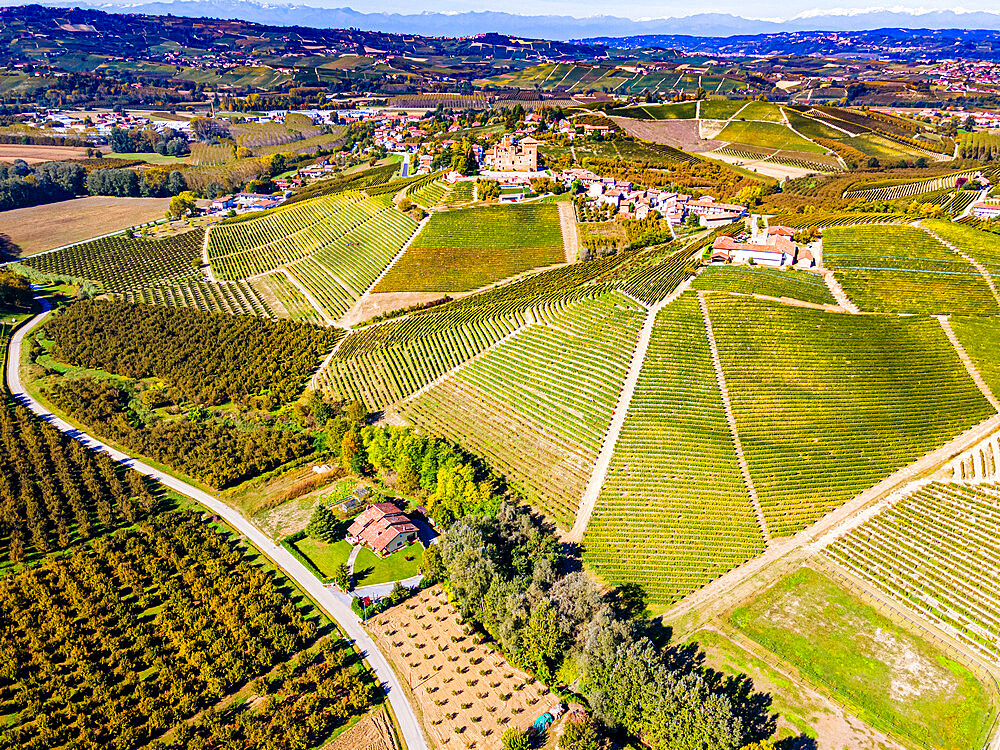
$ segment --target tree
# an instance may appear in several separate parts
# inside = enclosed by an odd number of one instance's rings
[[[166,213],[167,219],[178,219],[188,215],[194,214],[197,210],[194,193],[190,191],[184,191],[171,198],[168,210]]]
[[[502,739],[503,750],[530,750],[531,746],[530,738],[525,730],[519,727],[509,727],[503,732]]]
[[[352,577],[346,563],[341,563],[336,567],[334,574],[334,580],[338,587],[345,591],[350,591],[353,587]]]
[[[341,458],[343,469],[350,471],[355,459],[361,448],[361,442],[359,434],[354,430],[350,430],[344,436],[341,445]]]
[[[305,532],[309,537],[328,543],[336,541],[341,531],[341,523],[332,509],[321,502],[314,511],[309,523],[306,527]]]
[[[601,750],[605,746],[598,733],[594,722],[588,718],[581,720],[568,720],[559,741],[559,750]]]
[[[445,570],[441,555],[440,549],[438,545],[430,544],[423,552],[420,567],[420,571],[427,584],[443,581],[445,574]]]

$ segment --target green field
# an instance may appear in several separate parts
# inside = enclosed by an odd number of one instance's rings
[[[874,484],[995,413],[966,371],[936,319],[846,315],[725,295],[706,295],[739,434],[771,535],[793,534]]]
[[[974,266],[926,232],[916,227],[896,225],[832,227],[824,232],[823,248],[824,264],[831,269],[850,299],[863,311],[891,313],[915,313],[975,315],[1000,313],[996,299],[980,273]]]
[[[750,101],[745,108],[740,111],[737,119],[751,121],[764,121],[778,123],[783,122],[781,107],[776,104],[760,101]]]
[[[873,726],[905,737],[919,747],[948,748],[973,748],[983,742],[994,709],[989,695],[973,674],[930,642],[906,630],[822,574],[803,567],[732,614],[730,621],[736,628],[792,664],[836,696]]]
[[[730,122],[716,138],[720,140],[766,148],[782,149],[803,152],[824,154],[828,150],[797,135],[782,123],[776,122],[742,121],[737,119]]]
[[[518,204],[475,208],[435,213],[402,257],[376,287],[375,292],[430,291],[469,291],[534,268],[562,263],[565,259],[557,207],[552,204]]]
[[[692,284],[693,289],[761,295],[775,297],[787,297],[815,304],[824,304],[835,305],[835,300],[820,275],[806,271],[799,270],[744,266],[709,266],[702,271]]]
[[[748,102],[740,100],[706,100],[701,102],[699,114],[701,119],[710,119],[725,120],[731,118],[740,110],[746,106]]]

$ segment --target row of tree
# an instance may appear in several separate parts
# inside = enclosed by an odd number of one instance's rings
[[[0,710],[13,719],[0,726],[0,749],[84,748],[103,747],[128,750],[142,746],[261,675],[316,641],[318,628],[281,589],[273,574],[251,564],[237,547],[194,515],[171,511],[83,546],[0,580],[0,626],[5,634],[0,643]],[[314,682],[322,717],[314,739],[371,701],[371,687],[349,675],[350,665],[338,648],[306,665],[299,675]],[[201,717],[196,734],[221,723],[218,717]],[[248,708],[251,727],[272,722],[269,714],[257,716]],[[264,748],[263,732],[251,730]]]
[[[165,382],[173,400],[210,405],[259,397],[271,408],[295,400],[326,352],[334,345],[341,331],[290,321],[271,321],[255,317],[203,312],[195,309],[99,300],[83,300],[69,306],[46,322],[46,336],[54,341],[53,356],[68,364],[104,370],[129,378],[157,377]]]
[[[48,203],[72,198],[85,191],[86,171],[83,166],[74,163],[50,162],[31,167],[21,159],[9,166],[0,164],[0,211]]]
[[[0,437],[3,447],[0,457],[0,536],[5,540],[6,554],[11,563],[21,563],[34,554],[43,554],[112,529],[122,524],[130,524],[156,509],[158,501],[142,476],[117,464],[106,454],[94,454],[55,428],[38,420],[23,407],[0,404]]]
[[[444,581],[461,617],[487,633],[513,662],[549,682],[565,669],[579,677],[579,692],[585,695],[595,716],[608,732],[625,731],[655,750],[733,750],[771,736],[776,721],[768,712],[768,697],[754,693],[744,681],[724,681],[699,669],[690,650],[665,645],[649,623],[638,618],[645,610],[644,598],[636,587],[626,587],[607,597],[583,571],[573,572],[552,528],[525,507],[503,502],[495,515],[470,515],[451,524],[436,546],[428,548],[421,568],[427,577]]]
[[[182,133],[169,127],[159,130],[153,127],[148,127],[140,129],[125,129],[114,127],[111,131],[109,142],[113,153],[156,153],[169,156],[183,156],[190,152],[187,140]]]
[[[152,168],[139,171],[129,169],[107,168],[92,170],[86,177],[85,189],[88,194],[122,197],[166,197],[178,195],[187,189],[187,180],[180,170],[167,170],[163,168]]]
[[[302,433],[247,422],[239,423],[212,418],[198,409],[191,416],[160,418],[153,412],[145,412],[143,420],[134,409],[131,394],[108,381],[91,378],[60,378],[51,385],[49,395],[56,404],[76,419],[92,427],[101,436],[173,468],[211,487],[221,488],[233,485],[313,452],[312,440]]]

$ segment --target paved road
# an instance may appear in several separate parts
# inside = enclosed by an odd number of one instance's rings
[[[409,152],[404,152],[401,170],[401,178],[406,178],[409,176],[410,156]]]
[[[54,415],[28,394],[24,388],[19,373],[20,352],[24,337],[50,313],[48,302],[40,299],[44,311],[19,329],[11,340],[7,372],[7,382],[14,397],[43,419],[75,439],[96,450],[106,452],[118,461],[176,491],[194,499],[235,528],[266,554],[334,619],[362,652],[385,690],[397,719],[408,750],[426,750],[427,745],[413,710],[388,662],[363,628],[347,602],[340,600],[286,550],[273,542],[238,511],[198,488],[162,472],[104,444],[92,436],[81,431]]]

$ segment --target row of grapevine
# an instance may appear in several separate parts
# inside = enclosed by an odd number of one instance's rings
[[[850,201],[859,200],[867,201],[892,200],[920,195],[944,189],[954,189],[959,178],[963,177],[969,178],[979,170],[973,169],[946,175],[892,185],[849,190],[843,193],[843,198]]]
[[[603,443],[646,310],[616,291],[598,298],[575,303],[562,310],[539,311],[539,323],[530,325],[400,409],[402,415],[415,424],[447,438],[486,458],[504,476],[522,485],[533,502],[566,527],[572,525],[576,510]]]
[[[727,295],[708,295],[707,300],[738,431],[767,523],[773,535],[793,534],[887,476],[996,413],[974,383],[936,320],[927,318],[838,314]]]
[[[201,281],[191,281],[186,283],[166,284],[127,292],[121,297],[128,301],[182,307],[190,307],[209,312],[223,312],[233,314],[245,314],[273,318],[277,317],[260,294],[250,283],[243,281],[219,283],[215,284]]]
[[[607,582],[614,584],[639,583],[656,605],[667,606],[763,551],[764,542],[739,468],[716,377],[706,331],[696,296],[687,292],[659,313],[626,419],[618,440],[607,476],[584,538],[584,558]]]

